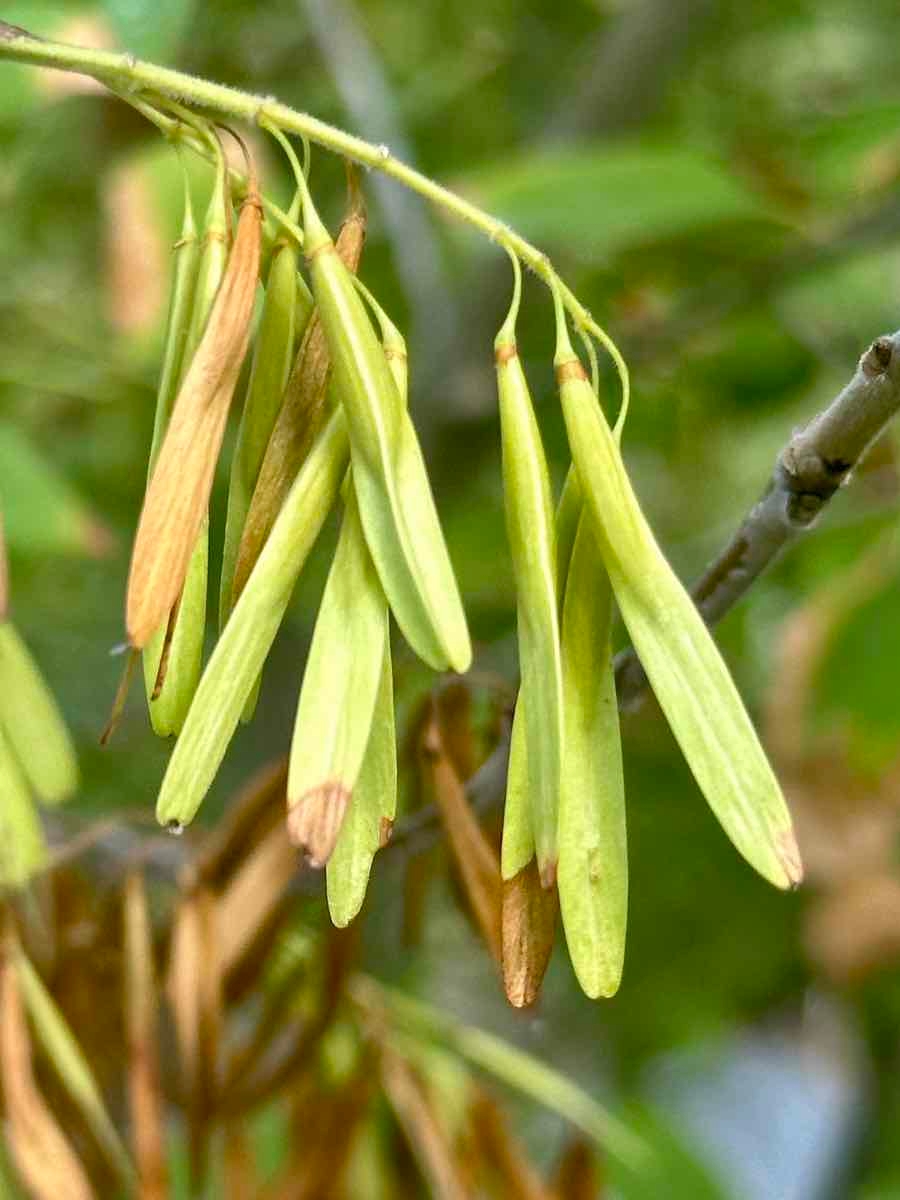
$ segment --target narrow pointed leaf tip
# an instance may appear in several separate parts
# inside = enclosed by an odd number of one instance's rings
[[[290,492],[258,562],[225,627],[201,679],[186,720],[169,761],[157,801],[157,818],[163,826],[175,821],[181,827],[192,820],[214,778],[285,613],[297,577],[333,503],[346,470],[349,450],[343,414],[337,410],[323,429]]]
[[[231,399],[248,344],[259,268],[262,204],[252,175],[231,253],[198,349],[184,378],[146,496],[134,544],[126,607],[126,623],[130,642],[141,649],[167,617],[181,591],[194,547],[204,519]]]
[[[327,899],[332,922],[339,927],[346,927],[362,908],[374,856],[388,843],[396,809],[397,793],[397,759],[392,670],[390,643],[386,640],[379,690],[368,741],[356,785],[326,870]]]
[[[786,803],[749,717],[710,632],[657,545],[632,488],[619,449],[568,337],[561,301],[557,295],[558,342],[555,363],[569,442],[597,540],[622,617],[663,711],[704,796],[734,845],[758,872],[779,888],[795,887],[802,878],[802,868]]]
[[[389,631],[386,601],[365,542],[355,496],[350,487],[338,545],[316,623],[302,687],[293,734],[288,783],[288,833],[294,843],[305,848],[313,864],[323,866],[332,853],[361,768],[373,720]]]
[[[619,987],[624,963],[627,910],[627,851],[623,767],[611,649],[612,598],[589,513],[583,510],[568,558],[562,619],[562,650],[566,713],[563,778],[560,798],[558,884],[562,921],[570,958],[581,987],[590,998],[613,996]],[[564,524],[570,515],[561,503],[557,521]]]
[[[558,851],[557,827],[564,733],[563,684],[557,611],[556,548],[553,506],[547,465],[524,371],[516,351],[515,322],[520,296],[520,269],[514,256],[515,290],[509,314],[495,341],[495,352],[501,429],[503,478],[507,531],[516,579],[520,672],[526,697],[524,733],[527,743],[527,788],[540,877],[549,883],[554,878]]]
[[[78,789],[79,773],[75,750],[63,717],[50,690],[29,650],[11,622],[0,623],[0,729],[6,736],[34,793],[44,804],[58,804],[70,798]]]
[[[347,417],[356,492],[366,538],[384,590],[402,632],[416,653],[435,670],[466,671],[471,661],[471,645],[456,582],[444,542],[418,440],[396,386],[384,352],[349,273],[341,261],[307,194],[304,198],[306,254],[320,317],[329,346],[336,390]]]
[[[327,395],[332,371],[327,341],[318,316],[311,304],[299,350],[278,393],[279,405],[272,418],[265,442],[261,444],[251,495],[247,499],[246,520],[234,551],[233,577],[230,581],[229,605],[236,601],[258,557],[292,483],[327,415]],[[353,275],[357,271],[365,242],[366,215],[360,191],[351,191],[350,208],[341,226],[335,246],[341,260]],[[266,357],[262,341],[267,326],[262,323],[254,362],[271,363],[271,350]]]

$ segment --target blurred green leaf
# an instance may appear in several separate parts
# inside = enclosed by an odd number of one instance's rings
[[[454,182],[462,192],[536,242],[567,246],[583,257],[607,255],[636,244],[693,230],[704,225],[739,219],[772,217],[770,209],[737,179],[711,159],[699,153],[670,146],[629,142],[574,151],[532,152],[470,172]]]
[[[894,575],[885,587],[859,605],[836,631],[818,672],[816,683],[816,718],[825,725],[838,725],[848,738],[848,752],[859,767],[870,770],[882,770],[895,759],[900,748],[900,710],[896,698],[896,677],[889,664],[900,662],[900,575]]]
[[[130,52],[140,57],[152,60],[166,61],[176,56],[194,17],[195,6],[192,0],[103,0],[102,6],[119,44]]]
[[[0,421],[0,503],[3,507],[8,545],[13,551],[37,557],[50,553],[100,556],[112,548],[109,532],[66,481],[14,426]]]
[[[629,1170],[627,1166],[610,1159],[610,1177],[621,1200],[701,1200],[726,1200],[727,1195],[708,1173],[696,1155],[657,1114],[645,1107],[631,1106],[625,1115],[630,1127],[641,1136],[653,1153],[648,1157],[652,1167],[638,1172]]]

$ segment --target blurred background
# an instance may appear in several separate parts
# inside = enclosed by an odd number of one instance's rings
[[[698,574],[759,494],[790,432],[833,399],[871,339],[900,325],[900,95],[893,0],[462,0],[452,5],[391,0],[111,0],[95,4],[9,3],[3,17],[47,38],[108,46],[280,99],[377,142],[474,200],[541,246],[630,360],[635,391],[624,447],[646,513],[682,579]],[[361,966],[551,1063],[665,1147],[671,1162],[663,1189],[621,1180],[570,1194],[787,1200],[900,1198],[900,785],[898,440],[885,437],[812,535],[766,575],[721,626],[720,643],[765,737],[796,818],[809,880],[798,895],[776,894],[740,860],[709,813],[653,703],[623,721],[631,867],[628,947],[622,991],[610,1002],[585,1000],[559,945],[535,1010],[509,1012],[493,966],[462,908],[444,848],[390,855],[376,863],[357,948]],[[141,503],[180,191],[176,158],[148,123],[83,80],[5,64],[0,67],[0,346],[0,492],[9,542],[13,615],[57,693],[78,742],[84,788],[53,836],[64,841],[103,816],[143,839],[169,749],[150,732],[138,685],[110,747],[98,747],[121,667],[108,651],[123,640],[122,607],[131,538]],[[516,682],[514,587],[505,536],[491,345],[509,299],[505,256],[384,179],[364,178],[371,223],[361,275],[409,337],[412,403],[475,642],[480,702]],[[239,783],[287,749],[305,655],[335,533],[329,526],[302,580],[268,667],[257,720],[239,733],[201,815],[214,825]],[[542,288],[528,283],[519,337],[557,487],[569,463],[552,379],[552,311]],[[570,1136],[560,1116],[499,1087],[517,1138],[547,1171]],[[396,644],[400,729],[434,681]],[[314,152],[313,187],[332,222],[343,208],[343,165]],[[290,176],[270,143],[256,146],[267,190],[287,201]],[[91,852],[81,868],[100,892],[115,876],[114,854]],[[312,936],[327,921],[321,895],[307,896],[293,922]],[[221,544],[228,457],[223,455],[212,522],[213,553]],[[286,1152],[265,1120],[260,1135],[273,1162]]]

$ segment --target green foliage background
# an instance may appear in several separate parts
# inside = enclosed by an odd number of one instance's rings
[[[790,430],[830,401],[871,339],[900,325],[900,85],[896,68],[896,6],[888,0],[615,0],[469,0],[456,4],[346,1],[329,12],[338,38],[358,37],[384,76],[384,112],[419,167],[467,194],[542,246],[631,360],[636,388],[625,448],[643,505],[682,576],[698,572],[760,491]],[[108,268],[110,172],[140,162],[165,246],[178,228],[178,177],[171,153],[123,104],[94,95],[51,95],[36,72],[5,65],[0,72],[0,347],[0,494],[8,522],[15,617],[51,680],[78,739],[85,780],[78,816],[149,809],[168,753],[151,734],[136,691],[113,745],[97,747],[120,667],[107,651],[122,639],[122,601],[152,422],[161,326],[126,335],[111,322]],[[504,1012],[491,966],[441,882],[432,888],[421,947],[400,945],[400,867],[383,865],[368,903],[366,958],[377,974],[410,980],[471,1020],[485,1022],[577,1075],[592,1089],[635,1095],[653,1054],[718,1038],[762,1018],[797,1025],[808,995],[836,992],[872,1057],[873,1107],[846,1196],[900,1197],[900,1144],[892,1133],[900,1105],[900,972],[888,956],[860,982],[837,986],[822,979],[804,951],[803,926],[818,889],[781,897],[750,874],[716,827],[653,707],[624,721],[631,865],[630,931],[624,984],[616,1000],[595,1006],[580,997],[563,954],[553,962],[540,1017],[523,1021]],[[504,531],[491,345],[508,297],[505,256],[412,201],[414,224],[396,185],[368,189],[372,221],[363,277],[410,335],[413,404],[482,668],[515,679],[514,594]],[[361,130],[305,2],[110,0],[94,7],[37,1],[10,5],[4,17],[42,35],[66,37],[66,23],[92,16],[133,53],[279,98],[380,141],[377,131]],[[882,446],[813,536],[765,577],[722,627],[721,642],[754,711],[780,683],[773,654],[784,618],[844,573],[897,518],[898,484],[892,449]],[[874,791],[900,751],[896,569],[848,612],[816,677],[809,718],[815,735],[836,737]],[[257,721],[238,736],[203,815],[211,821],[238,780],[286,746],[329,546],[323,546],[305,575],[268,669]],[[550,370],[552,326],[547,296],[529,286],[520,336],[557,485],[568,463]],[[341,207],[341,165],[316,153],[313,182],[332,220]],[[524,1108],[520,1119],[534,1145],[553,1146],[554,1130]],[[427,682],[401,649],[398,672],[408,700]],[[284,164],[266,147],[266,183],[287,196]]]

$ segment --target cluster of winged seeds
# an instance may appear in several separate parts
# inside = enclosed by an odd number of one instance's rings
[[[357,276],[365,236],[366,214],[352,172],[347,215],[335,241],[317,215],[304,171],[280,130],[267,126],[292,160],[298,191],[287,214],[261,196],[249,154],[246,180],[229,171],[215,128],[198,116],[183,114],[193,140],[217,165],[203,228],[197,228],[187,177],[146,494],[134,543],[126,606],[128,642],[142,653],[151,722],[159,735],[178,735],[158,797],[158,820],[178,832],[194,818],[240,721],[252,718],[262,672],[301,570],[332,507],[342,504],[340,534],[320,607],[298,701],[287,785],[287,832],[312,864],[326,867],[328,901],[335,924],[346,925],[361,908],[374,855],[389,837],[396,809],[397,761],[389,616],[414,652],[434,671],[466,672],[473,657],[466,619],[407,402],[407,355],[402,335]],[[781,888],[799,883],[801,868],[784,799],[722,658],[696,609],[660,551],[629,483],[619,444],[628,401],[626,372],[619,420],[611,429],[598,400],[594,328],[574,322],[594,369],[590,378],[570,341],[570,295],[550,269],[542,276],[555,297],[557,383],[573,460],[558,505],[554,503],[541,437],[515,340],[522,279],[517,255],[508,247],[514,270],[514,301],[495,341],[508,533],[516,579],[521,686],[512,732],[502,849],[504,958],[533,959],[537,929],[555,921],[557,898],[573,966],[590,996],[614,994],[622,972],[627,906],[627,866],[622,758],[610,645],[616,607],[706,801],[739,851],[766,878]],[[202,664],[208,585],[208,504],[230,407],[252,341],[252,360],[231,470],[219,595],[219,638],[207,665]],[[0,783],[20,805],[27,802],[12,761],[17,725],[3,707],[7,687],[0,688]],[[9,624],[0,623],[0,670],[28,671]],[[35,684],[34,720],[49,721],[46,696]],[[50,800],[65,786],[32,779],[33,789]]]

